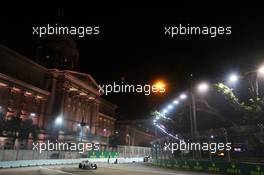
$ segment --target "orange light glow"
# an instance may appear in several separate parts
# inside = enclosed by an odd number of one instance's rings
[[[222,157],[225,156],[224,152],[222,152],[217,155]]]
[[[159,80],[157,81],[153,84],[152,91],[155,93],[164,93],[166,90],[166,85],[163,81]]]

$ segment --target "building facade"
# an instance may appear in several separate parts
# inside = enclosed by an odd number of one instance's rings
[[[141,146],[146,147],[150,146],[150,142],[158,138],[157,137],[156,135],[150,132],[143,131],[142,129],[138,128],[135,122],[135,121],[128,120],[124,120],[122,121],[118,121],[116,125],[116,133],[115,133],[118,137],[119,139],[117,140],[118,144],[122,145],[135,146]]]
[[[98,86],[94,79],[90,75],[71,70],[65,70],[57,69],[54,62],[54,68],[47,68],[27,58],[4,46],[0,46],[0,102],[1,120],[12,123],[14,118],[22,122],[31,121],[31,126],[36,126],[39,130],[37,139],[44,142],[48,139],[71,141],[83,141],[99,143],[104,147],[108,145],[108,138],[114,133],[115,125],[115,111],[117,106],[101,98]],[[19,137],[18,129],[3,128],[5,127],[0,125],[1,137],[0,142],[2,146],[7,145],[9,135]],[[27,145],[31,145],[33,140],[30,131]],[[76,63],[77,52],[74,56],[74,61],[73,68]],[[70,59],[65,60],[69,61]]]

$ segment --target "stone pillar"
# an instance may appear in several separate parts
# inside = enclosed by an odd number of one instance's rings
[[[46,102],[48,101],[45,100],[40,100],[40,111],[38,123],[39,128],[43,129],[47,126],[44,125],[45,121],[46,114],[45,113]]]
[[[95,102],[93,103],[92,104],[91,113],[92,111],[91,118],[91,130],[92,134],[93,134],[97,135],[98,121],[98,116],[99,104]]]
[[[65,104],[65,89],[66,88],[62,87],[61,94],[61,100],[59,101],[61,101],[59,113],[60,114],[64,117],[66,116],[64,116],[64,112],[65,106],[64,108]]]
[[[72,118],[74,121],[78,121],[77,114],[78,109],[79,95],[78,97],[75,93],[73,99],[73,104],[74,108]],[[73,123],[72,126],[72,130],[74,130],[74,124],[76,123]]]
[[[51,80],[52,81],[51,86],[51,94],[49,98],[47,108],[47,112],[48,114],[52,114],[55,101],[56,93],[57,84],[57,80],[56,77],[52,77]]]

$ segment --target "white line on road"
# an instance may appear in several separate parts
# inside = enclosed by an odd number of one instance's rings
[[[183,173],[173,172],[166,172],[162,171],[161,173],[161,171],[145,170],[137,170],[128,168],[124,168],[108,167],[104,167],[107,168],[119,170],[123,170],[130,171],[139,172],[146,173],[157,174],[161,175],[159,174],[166,175],[188,175],[187,173],[181,174]]]
[[[64,174],[67,175],[65,174],[70,175],[77,175],[77,174],[66,172],[60,170],[52,169],[44,167],[39,166],[41,167],[39,168],[47,171],[52,171],[56,173]]]

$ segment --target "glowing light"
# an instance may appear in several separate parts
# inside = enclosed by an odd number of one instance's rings
[[[162,112],[164,114],[166,114],[168,112],[165,108]]]
[[[178,100],[174,100],[173,103],[174,104],[178,104],[180,102]]]
[[[261,66],[258,70],[258,72],[259,74],[264,75],[264,66]]]
[[[217,155],[219,156],[225,156],[225,154],[226,153],[222,152]]]
[[[61,124],[63,122],[63,118],[60,116],[56,118],[55,123],[57,124]]]
[[[166,108],[171,109],[174,107],[171,105],[170,105]]]
[[[32,95],[32,93],[27,91],[27,92],[24,94],[29,96]]]
[[[86,96],[87,94],[83,92],[82,93],[81,91],[80,96]]]
[[[154,83],[153,86],[153,92],[155,93],[159,92],[157,93],[164,93],[166,90],[166,84],[162,81],[158,81]]]
[[[20,89],[15,87],[13,87],[12,90],[16,91],[20,91]]]
[[[72,87],[68,89],[71,91],[77,91],[79,90],[73,87]]]
[[[231,74],[229,77],[229,81],[230,83],[234,83],[238,81],[239,80],[239,76],[235,74]]]
[[[31,118],[32,117],[35,117],[37,115],[34,113],[30,113]]]
[[[181,94],[180,97],[180,99],[186,99],[187,97],[187,95],[185,94]]]
[[[7,87],[7,84],[0,82],[0,86],[5,87]]]
[[[43,97],[38,95],[35,97],[38,99],[43,99]]]
[[[198,91],[202,93],[206,92],[209,88],[209,85],[206,83],[202,83],[198,85]]]

